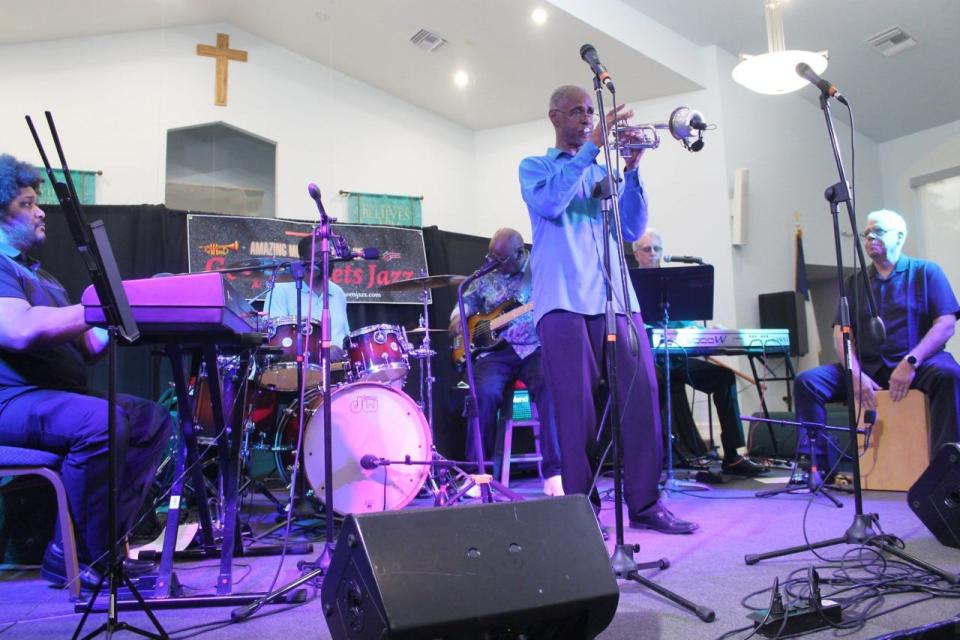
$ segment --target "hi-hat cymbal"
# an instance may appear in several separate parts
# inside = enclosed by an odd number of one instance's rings
[[[381,290],[394,291],[409,291],[457,285],[467,278],[461,275],[434,275],[397,281],[384,285],[379,286]]]
[[[222,273],[233,273],[235,278],[243,280],[260,279],[273,277],[278,282],[293,281],[289,270],[290,262],[267,258],[253,258],[232,263],[221,269],[213,270]]]
[[[429,330],[423,327],[419,327],[414,329],[406,329],[406,333],[409,335],[414,334],[419,334],[424,333],[428,331],[431,333],[445,333],[448,331],[445,329],[430,328]]]
[[[226,265],[223,269],[217,270],[223,272],[229,272],[233,270],[239,271],[248,270],[265,270],[285,267],[289,265],[289,261],[282,261],[270,258],[251,258]]]

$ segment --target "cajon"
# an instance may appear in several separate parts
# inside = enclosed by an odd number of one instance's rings
[[[877,392],[877,414],[868,449],[860,459],[862,488],[872,490],[907,491],[929,465],[929,408],[926,396],[918,390],[911,390],[899,403],[891,400],[889,391],[882,390]],[[861,435],[857,437],[862,451],[865,436]]]

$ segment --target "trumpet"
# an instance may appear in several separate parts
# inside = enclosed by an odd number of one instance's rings
[[[703,132],[712,126],[707,125],[700,112],[681,105],[670,114],[668,122],[633,125],[621,125],[610,131],[612,136],[611,147],[616,149],[625,157],[630,158],[636,149],[657,149],[660,144],[660,130],[668,130],[674,139],[679,140],[685,149],[691,152],[698,152],[704,147]]]

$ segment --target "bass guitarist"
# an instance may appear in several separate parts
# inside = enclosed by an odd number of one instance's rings
[[[553,406],[543,379],[540,345],[534,323],[532,310],[527,310],[500,327],[494,334],[490,330],[491,322],[473,323],[472,339],[463,342],[483,345],[484,349],[472,355],[479,415],[484,455],[490,456],[494,450],[497,418],[505,389],[519,378],[527,387],[539,413],[544,493],[550,495],[563,495],[560,473],[560,460]],[[500,263],[496,269],[475,281],[465,294],[465,308],[467,315],[482,314],[491,319],[500,311],[507,313],[530,303],[532,284],[529,255],[520,233],[514,229],[502,228],[495,233],[490,241],[488,255]],[[448,330],[455,340],[460,333],[460,317],[455,307]],[[473,456],[476,450],[471,433],[467,431],[467,452]]]

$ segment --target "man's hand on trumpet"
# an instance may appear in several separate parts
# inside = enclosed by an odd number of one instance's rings
[[[607,127],[608,131],[612,132],[614,127],[625,124],[635,113],[631,110],[625,110],[625,105],[621,104],[616,106],[607,113],[606,117]],[[633,149],[631,155],[627,156],[623,156],[625,164],[623,169],[628,170],[636,169],[639,161],[643,153],[643,149]],[[591,132],[589,140],[601,148],[606,142],[602,136],[602,127],[596,126]],[[636,139],[638,134],[633,131],[625,131],[621,133],[621,141],[632,140]]]

